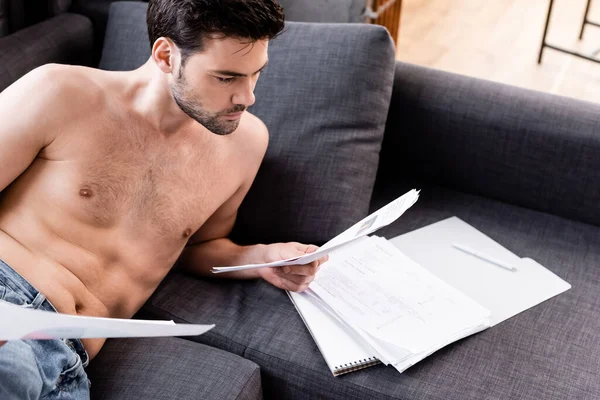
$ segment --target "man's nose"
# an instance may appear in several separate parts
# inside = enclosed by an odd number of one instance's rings
[[[254,82],[250,81],[239,90],[234,96],[232,100],[234,104],[240,104],[248,107],[252,106],[255,102],[254,87],[255,87]]]

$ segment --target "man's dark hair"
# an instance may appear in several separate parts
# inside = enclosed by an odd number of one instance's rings
[[[284,29],[284,12],[277,0],[149,0],[147,15],[148,32],[151,45],[160,37],[165,37],[171,39],[181,49],[183,61],[192,53],[202,51],[204,46],[204,39],[211,37],[229,37],[247,40],[253,42],[260,40],[269,40],[275,37]]]

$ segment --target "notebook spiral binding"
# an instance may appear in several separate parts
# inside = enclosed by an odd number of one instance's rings
[[[364,359],[349,363],[334,367],[333,376],[338,376],[344,374],[352,372],[379,364],[381,362],[377,358],[373,357],[369,357],[371,358]]]

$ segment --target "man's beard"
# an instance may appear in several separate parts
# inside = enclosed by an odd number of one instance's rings
[[[181,69],[178,78],[171,88],[173,97],[177,105],[184,113],[202,125],[211,132],[218,135],[226,135],[230,134],[236,130],[239,124],[239,120],[229,121],[219,120],[220,116],[244,111],[246,107],[242,105],[237,105],[231,109],[216,113],[210,113],[203,108],[198,101],[193,99],[186,91],[187,84]]]

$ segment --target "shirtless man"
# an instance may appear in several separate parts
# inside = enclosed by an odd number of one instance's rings
[[[136,313],[175,264],[200,275],[208,275],[212,266],[269,262],[314,251],[317,247],[292,242],[241,247],[226,238],[234,225],[237,210],[250,187],[267,148],[268,136],[266,125],[245,110],[255,102],[253,91],[261,71],[268,63],[268,42],[282,30],[284,15],[276,0],[150,0],[147,17],[152,53],[146,64],[131,72],[109,72],[75,66],[47,65],[32,71],[0,94],[0,218],[0,299],[28,307],[70,314],[129,319]],[[90,398],[84,367],[101,349],[104,339],[81,340],[9,341],[0,348],[0,399],[51,398],[70,392],[73,398]],[[309,265],[244,271],[230,274],[230,278],[261,278],[282,289],[305,290],[325,257]]]

